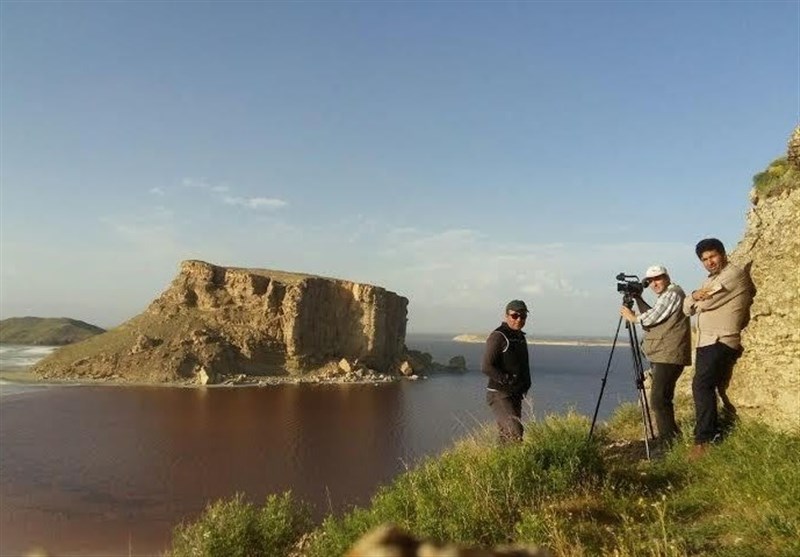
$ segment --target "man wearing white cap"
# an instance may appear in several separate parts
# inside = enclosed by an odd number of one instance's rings
[[[652,383],[650,393],[650,403],[655,415],[659,437],[667,443],[671,442],[680,432],[674,417],[674,408],[673,401],[676,382],[682,373],[684,366],[691,364],[691,343],[690,320],[681,310],[686,296],[680,286],[672,283],[666,268],[661,265],[653,265],[646,270],[645,281],[658,297],[652,308],[640,295],[634,296],[640,315],[636,315],[632,310],[623,305],[620,310],[621,316],[631,323],[639,323],[645,331],[643,350],[651,364],[652,372]]]

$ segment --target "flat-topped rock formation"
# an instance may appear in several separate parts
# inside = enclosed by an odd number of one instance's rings
[[[380,287],[343,280],[273,270],[226,267],[195,260],[182,262],[179,273],[171,284],[144,312],[114,329],[80,343],[62,348],[35,366],[34,373],[43,378],[83,378],[155,383],[215,383],[225,376],[258,376],[299,375],[338,367],[343,359],[355,366],[387,373],[397,373],[404,361],[408,299]]]

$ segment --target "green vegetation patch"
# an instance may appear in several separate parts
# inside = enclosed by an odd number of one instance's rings
[[[782,157],[775,160],[763,171],[757,174],[753,178],[753,184],[755,188],[758,199],[765,199],[779,195],[785,191],[798,188],[800,187],[800,169],[790,163],[786,157]]]
[[[208,505],[200,519],[193,523],[182,524],[174,529],[172,548],[166,555],[174,557],[204,556],[237,557],[270,557],[286,555],[290,549],[311,526],[310,515],[307,506],[294,500],[289,491],[280,496],[270,495],[262,508],[246,501],[241,493],[231,499],[218,501]]]

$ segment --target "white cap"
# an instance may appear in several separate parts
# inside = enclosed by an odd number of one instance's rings
[[[659,276],[668,274],[667,270],[664,266],[660,265],[655,265],[648,267],[645,273],[645,278],[654,278]]]

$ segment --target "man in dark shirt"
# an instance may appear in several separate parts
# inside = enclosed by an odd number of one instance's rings
[[[497,421],[501,443],[522,440],[523,429],[521,418],[522,400],[531,386],[531,382],[527,342],[523,331],[529,311],[523,300],[513,300],[507,304],[503,323],[491,333],[487,339],[482,365],[482,372],[489,377],[486,399]]]

